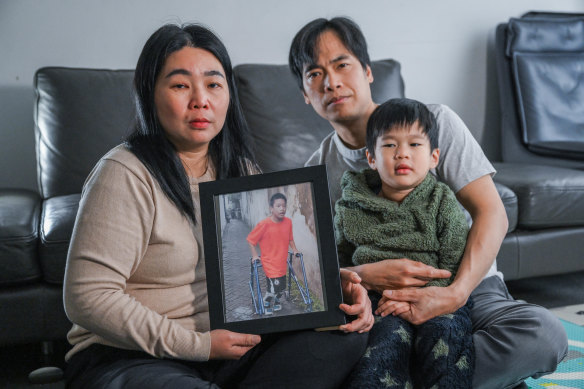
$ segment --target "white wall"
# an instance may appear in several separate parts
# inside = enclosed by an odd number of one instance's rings
[[[269,0],[246,1],[228,0],[199,1],[195,0],[0,0],[0,187],[36,188],[34,147],[33,100],[32,81],[35,70],[44,66],[94,67],[101,68],[134,68],[141,46],[153,31],[165,22],[201,22],[213,28],[223,40],[231,54],[233,63],[286,63],[289,44],[296,31],[307,22],[317,17],[350,16],[360,25],[368,41],[372,59],[393,58],[401,62],[407,96],[427,102],[438,102],[450,105],[463,119],[492,158],[498,158],[496,130],[498,113],[492,50],[492,44],[496,25],[530,10],[584,12],[584,0],[439,0],[320,1],[316,0],[279,1]]]

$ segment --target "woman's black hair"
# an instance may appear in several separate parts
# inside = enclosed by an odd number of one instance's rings
[[[404,98],[395,98],[387,101],[376,108],[368,119],[366,137],[366,146],[371,156],[375,157],[375,149],[378,138],[382,136],[393,129],[406,126],[410,126],[417,122],[421,128],[423,133],[429,138],[431,152],[438,147],[438,126],[434,114],[428,109],[426,105],[416,100]]]
[[[325,31],[333,31],[338,37],[347,49],[358,59],[363,69],[370,65],[370,59],[365,38],[358,25],[353,21],[346,17],[336,17],[329,20],[322,18],[315,19],[304,26],[294,37],[289,52],[289,67],[300,89],[303,90],[303,77],[304,67],[315,63],[318,55],[317,48],[318,39]]]
[[[134,79],[134,97],[136,109],[136,120],[133,131],[127,138],[125,143],[128,149],[135,154],[155,178],[168,198],[189,218],[196,223],[188,176],[174,146],[168,138],[160,123],[154,101],[154,92],[157,79],[164,66],[166,59],[173,53],[185,47],[192,47],[206,50],[213,54],[223,67],[229,90],[230,99],[224,126],[215,138],[209,144],[208,156],[215,170],[217,179],[247,175],[259,171],[248,142],[250,138],[250,133],[241,109],[233,75],[231,62],[225,47],[216,35],[207,28],[200,25],[192,24],[182,26],[166,24],[152,34],[145,44],[137,63]]]

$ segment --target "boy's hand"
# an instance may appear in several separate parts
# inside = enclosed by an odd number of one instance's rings
[[[211,337],[211,347],[209,359],[238,359],[261,341],[260,335],[243,334],[221,329],[220,329],[210,331]]]
[[[371,302],[368,296],[367,291],[360,283],[361,279],[355,272],[341,268],[340,270],[341,286],[344,298],[349,304],[343,303],[338,307],[348,315],[356,315],[357,319],[347,324],[340,326],[340,330],[347,332],[357,332],[361,333],[369,331],[375,322],[372,313]]]
[[[374,314],[384,317],[391,314],[394,316],[397,316],[410,311],[411,307],[409,302],[395,301],[389,299],[383,295],[379,301],[378,306]]]
[[[258,256],[254,256],[256,257],[252,257],[251,260],[252,265],[254,262],[254,261],[258,260],[256,261],[260,261],[260,257]]]

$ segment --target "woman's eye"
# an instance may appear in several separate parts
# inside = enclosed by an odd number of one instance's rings
[[[175,84],[171,87],[173,88],[178,89],[183,89],[187,87],[185,84],[178,83],[180,84]]]
[[[209,88],[213,89],[218,88],[222,87],[221,86],[221,84],[213,82],[209,84]]]

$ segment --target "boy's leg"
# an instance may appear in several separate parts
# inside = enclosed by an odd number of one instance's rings
[[[374,325],[370,331],[367,349],[353,370],[347,384],[347,388],[363,388],[392,387],[401,388],[412,387],[412,382],[409,373],[409,367],[413,345],[414,327],[406,321],[398,317],[390,315],[382,318],[376,315]],[[379,300],[379,294],[370,293],[373,311],[375,311]]]
[[[453,313],[436,317],[416,327],[416,336],[413,362],[410,370],[416,387],[431,388],[465,389],[471,388],[474,369],[474,349],[472,339],[472,326],[470,315],[471,299],[465,306]]]
[[[476,353],[476,369],[472,384],[475,389],[512,388],[530,376],[536,378],[554,371],[568,351],[567,336],[561,322],[550,312],[543,307],[514,300],[509,294],[502,280],[497,276],[492,276],[483,280],[471,295],[474,301],[474,306],[471,311],[473,326],[473,337]]]
[[[281,310],[280,298],[281,298],[286,288],[286,277],[284,274],[284,276],[273,279],[273,284],[275,296],[274,303],[274,311],[278,311]]]

